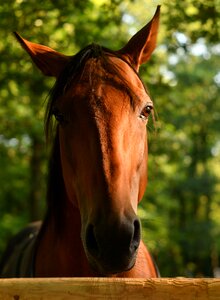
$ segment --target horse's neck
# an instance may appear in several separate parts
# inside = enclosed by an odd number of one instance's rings
[[[47,216],[43,224],[42,230],[40,234],[36,257],[35,272],[35,276],[39,277],[68,276],[91,276],[91,274],[84,251],[80,235],[81,229],[81,222],[79,210],[68,200],[62,177],[62,172],[60,163],[58,135],[56,136],[51,162],[49,175],[48,194],[48,209]]]
[[[89,269],[86,257],[84,253],[80,235],[80,218],[79,213],[75,210],[69,208],[68,214],[67,214],[62,227],[57,230],[57,227],[53,219],[48,219],[46,225],[44,225],[44,229],[39,242],[36,258],[35,272],[35,276],[40,277],[54,277],[90,276],[92,275]]]

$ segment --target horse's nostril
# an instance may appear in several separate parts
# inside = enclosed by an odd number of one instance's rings
[[[133,237],[131,245],[133,246],[134,250],[137,250],[138,247],[140,242],[141,234],[140,226],[140,222],[137,218],[134,222],[134,230]]]
[[[99,252],[99,249],[97,241],[95,235],[94,230],[94,226],[90,224],[87,229],[86,236],[86,242],[87,250],[94,256],[98,256]]]

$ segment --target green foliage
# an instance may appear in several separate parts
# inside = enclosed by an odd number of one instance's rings
[[[215,76],[219,71],[219,52],[217,53],[214,46],[209,46],[205,41],[200,39],[196,44],[182,45],[171,54],[167,51],[166,56],[167,61],[163,61],[163,49],[158,49],[158,55],[161,60],[160,70],[152,85],[151,89],[156,97],[155,102],[159,117],[157,133],[150,136],[149,185],[146,195],[146,200],[143,204],[143,209],[147,211],[150,207],[148,202],[154,203],[153,209],[154,217],[151,228],[148,224],[146,240],[150,238],[154,242],[158,257],[159,265],[163,265],[162,276],[213,276],[213,268],[219,267],[216,261],[216,253],[220,252],[219,243],[218,217],[219,211],[212,215],[218,202],[220,165],[219,163],[220,153],[217,149],[219,142],[219,124],[220,120],[219,83]],[[195,49],[203,49],[200,55]]]
[[[211,0],[202,2],[193,0],[179,1],[164,1],[162,7],[158,47],[149,63],[141,68],[141,76],[147,84],[155,104],[157,121],[149,123],[149,182],[144,201],[142,201],[139,211],[143,227],[143,238],[156,257],[163,276],[213,276],[213,268],[218,268],[218,257],[220,253],[220,213],[219,204],[220,187],[219,182],[220,164],[220,102],[219,95],[220,79],[219,20],[220,6],[218,1]],[[153,14],[159,1],[130,0],[109,0],[61,1],[11,0],[0,4],[0,49],[1,53],[0,92],[0,225],[0,252],[2,252],[7,239],[28,222],[43,216],[46,185],[47,159],[43,130],[44,103],[53,81],[44,78],[32,64],[24,51],[20,48],[10,32],[15,30],[31,41],[44,44],[70,56],[90,42],[97,42],[112,49],[119,49],[129,37],[148,21]]]

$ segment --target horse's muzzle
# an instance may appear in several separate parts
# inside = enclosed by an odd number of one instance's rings
[[[141,229],[140,222],[136,215],[132,218],[124,218],[123,220],[117,221],[114,220],[108,221],[106,225],[104,219],[103,221],[101,216],[99,222],[95,222],[94,224],[88,224],[85,233],[84,248],[90,264],[94,271],[103,276],[110,274],[114,274],[123,272],[127,271],[133,267],[135,263],[137,252],[138,247],[140,242],[141,233]]]

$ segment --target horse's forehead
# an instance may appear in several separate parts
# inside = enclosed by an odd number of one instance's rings
[[[78,80],[70,89],[64,97],[69,102],[73,97],[79,105],[85,106],[85,103],[97,107],[97,104],[101,108],[108,105],[110,110],[112,105],[115,109],[121,105],[125,108],[126,91],[131,91],[127,98],[127,104],[131,104],[130,98],[131,94],[135,96],[133,100],[135,101],[134,106],[138,105],[140,101],[149,102],[150,98],[145,89],[142,82],[137,74],[128,63],[119,58],[114,56],[110,56],[109,59],[114,66],[117,73],[107,72],[109,71],[107,67],[102,65],[98,59],[91,59],[85,64],[84,69]],[[66,102],[65,99],[63,104]]]
[[[98,63],[96,64],[95,60],[91,60],[88,64],[87,69],[88,72],[84,72],[84,74],[89,74],[93,68],[95,74],[91,74],[88,79],[90,82],[90,92],[98,92],[99,95],[98,90],[102,90],[102,95],[104,91],[109,91],[110,94],[120,93],[121,92],[124,93],[123,85],[127,87],[127,89],[132,91],[134,95],[138,96],[137,98],[141,99],[150,98],[147,94],[143,84],[138,75],[133,69],[130,65],[121,59],[115,56],[109,56],[109,60],[118,72],[114,74],[111,71],[108,75],[108,68]],[[121,82],[122,91],[113,83],[111,86],[111,79],[109,82],[107,77],[112,78],[112,83],[113,82]],[[96,77],[96,75],[98,79],[93,81],[97,83],[93,87],[93,83],[92,76]],[[91,68],[90,62],[94,66]],[[99,78],[103,78],[100,80],[99,82]],[[121,81],[122,77],[124,79]],[[107,79],[105,82],[105,78]],[[119,86],[120,87],[120,83]]]

